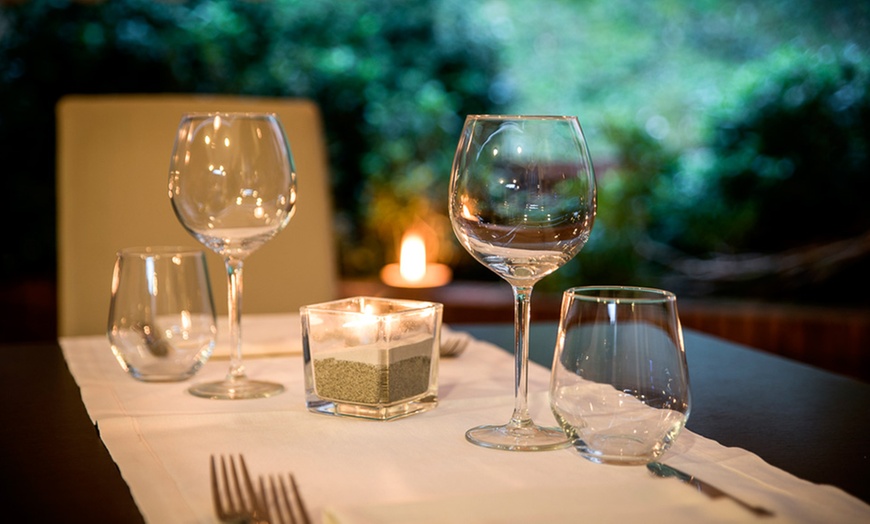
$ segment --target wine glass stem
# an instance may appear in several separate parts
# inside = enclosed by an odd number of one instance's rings
[[[532,286],[519,286],[513,285],[514,296],[515,330],[515,407],[509,425],[518,428],[533,425],[528,409],[528,370],[529,348],[530,305],[532,290]]]
[[[230,345],[230,366],[227,377],[227,381],[236,381],[245,379],[245,371],[242,361],[241,314],[242,304],[243,278],[243,264],[241,259],[228,257],[225,261],[228,278],[228,306]]]

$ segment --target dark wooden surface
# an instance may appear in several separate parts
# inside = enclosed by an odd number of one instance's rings
[[[832,484],[870,503],[870,385],[687,330],[686,341],[693,395],[689,429],[728,446],[738,446],[753,452],[771,464],[813,482]],[[139,522],[143,521],[127,487],[85,411],[78,388],[68,370],[59,346],[55,343],[0,345],[0,389],[4,424],[0,428],[2,499],[4,520],[28,522]],[[533,360],[550,366],[556,335],[556,323],[534,323],[531,330]],[[475,336],[506,348],[512,348],[513,329],[508,323],[462,326]]]
[[[0,345],[0,388],[3,422],[0,426],[0,460],[3,487],[0,491],[2,519],[8,522],[78,522],[135,523],[143,520],[117,467],[103,444],[82,403],[80,391],[69,371],[59,346],[55,343]]]

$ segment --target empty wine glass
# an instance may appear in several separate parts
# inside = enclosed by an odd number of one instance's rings
[[[268,397],[284,391],[281,384],[247,379],[242,360],[241,317],[243,260],[283,230],[295,212],[296,198],[296,175],[290,148],[282,125],[275,114],[234,113],[186,114],[180,122],[170,163],[169,196],[174,210],[181,224],[198,240],[224,258],[228,276],[231,355],[229,372],[223,381],[199,384],[189,388],[192,394],[208,398],[237,399]]]
[[[503,116],[473,115],[466,118],[451,171],[449,211],[454,232],[465,249],[478,261],[512,285],[515,302],[515,407],[510,421],[504,425],[486,425],[471,429],[466,434],[467,440],[482,446],[508,450],[544,450],[567,446],[566,436],[559,428],[538,427],[531,419],[528,408],[528,333],[531,295],[534,284],[572,259],[589,239],[596,211],[596,187],[592,165],[585,140],[577,118],[568,116]]]

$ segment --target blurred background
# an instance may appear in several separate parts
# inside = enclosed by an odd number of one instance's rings
[[[577,114],[586,134],[599,182],[599,215],[589,243],[575,260],[541,282],[535,293],[556,294],[568,287],[593,283],[645,285],[670,289],[697,308],[684,308],[684,322],[710,331],[749,330],[760,317],[804,317],[802,337],[781,322],[769,341],[743,340],[774,352],[791,331],[791,351],[808,362],[839,344],[851,358],[827,366],[846,369],[867,363],[870,243],[870,2],[842,0],[694,0],[546,0],[403,0],[145,1],[6,0],[0,3],[0,141],[6,199],[0,209],[5,232],[0,265],[2,340],[52,338],[55,270],[55,102],[69,93],[212,93],[313,98],[320,105],[328,138],[342,278],[349,281],[372,280],[386,263],[395,262],[401,232],[421,222],[440,240],[437,261],[451,265],[456,282],[498,282],[456,244],[446,214],[449,170],[462,121],[470,113]],[[841,339],[818,338],[823,328],[840,334]]]

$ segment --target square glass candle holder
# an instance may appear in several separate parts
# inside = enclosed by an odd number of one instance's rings
[[[308,409],[313,412],[381,420],[388,420],[429,410],[437,406],[438,364],[443,305],[438,303],[365,297],[355,297],[315,305],[305,306],[300,309],[302,319],[306,400]]]
[[[305,400],[309,411],[313,412],[381,420],[389,420],[429,410],[438,405],[438,356],[440,348],[442,305],[434,302],[366,297],[355,297],[302,307],[302,340],[305,362]]]

